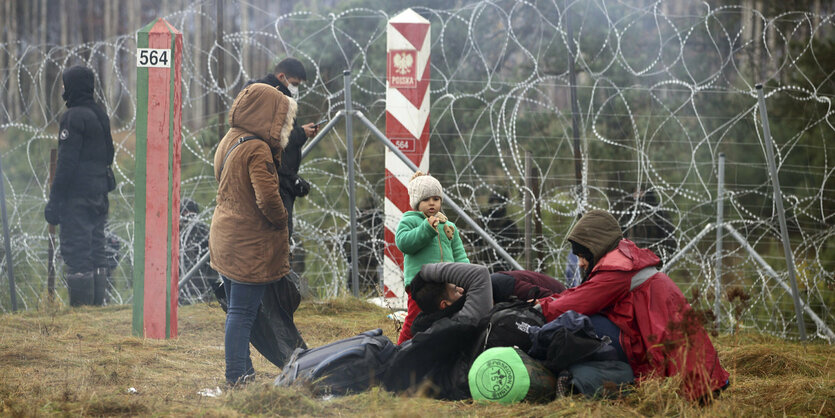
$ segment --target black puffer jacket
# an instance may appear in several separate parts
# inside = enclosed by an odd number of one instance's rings
[[[114,156],[114,148],[110,130],[109,119],[103,108],[96,103],[93,96],[94,82],[93,72],[87,67],[75,66],[64,71],[62,75],[65,89],[63,96],[68,108],[60,120],[58,158],[54,181],[50,193],[50,199],[62,200],[70,197],[91,196],[100,195],[109,191],[107,178],[108,166],[112,164]]]

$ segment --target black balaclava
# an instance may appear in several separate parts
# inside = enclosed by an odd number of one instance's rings
[[[94,96],[94,75],[91,69],[81,66],[74,66],[65,70],[62,75],[64,90],[62,97],[66,102],[67,107],[72,107],[91,103],[95,103]]]
[[[594,266],[596,261],[594,256],[588,248],[574,241],[570,240],[569,241],[572,247],[572,252],[579,257],[583,258],[588,262],[588,266],[582,273],[582,282],[588,280],[590,273]]]

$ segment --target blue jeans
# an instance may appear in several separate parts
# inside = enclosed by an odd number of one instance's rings
[[[602,314],[597,314],[589,316],[589,317],[595,328],[596,333],[600,337],[605,336],[609,336],[612,342],[612,344],[617,354],[619,360],[628,363],[628,359],[620,343],[620,329],[610,320]]]
[[[250,356],[250,338],[251,330],[261,303],[266,286],[265,284],[252,285],[237,283],[222,275],[223,284],[226,294],[228,305],[225,327],[225,352],[226,370],[225,374],[227,382],[231,384],[238,383],[242,377],[254,374],[254,370]]]

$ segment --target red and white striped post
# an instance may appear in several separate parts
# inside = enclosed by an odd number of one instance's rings
[[[430,55],[430,22],[409,8],[388,21],[387,31],[386,136],[421,170],[428,173],[429,163]],[[406,308],[406,299],[403,277],[403,255],[395,245],[394,234],[403,213],[410,210],[407,184],[413,173],[393,152],[387,149],[385,153],[386,176],[385,181],[385,239],[386,245],[383,278],[385,297],[391,305]]]
[[[137,88],[135,210],[133,285],[133,335],[158,339],[177,337],[177,305],[178,301],[181,127],[181,93],[182,33],[160,18],[140,29],[137,35]]]

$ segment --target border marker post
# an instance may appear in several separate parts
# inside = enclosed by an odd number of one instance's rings
[[[178,301],[180,185],[182,82],[181,70],[183,41],[182,33],[160,17],[137,32],[137,87],[135,213],[133,285],[134,290],[132,331],[134,335],[157,339],[177,338],[177,305]]]
[[[413,163],[422,171],[427,172],[429,167],[430,51],[430,22],[411,9],[407,9],[388,21],[387,28],[386,137]],[[384,297],[393,307],[406,308],[406,297],[403,279],[403,255],[395,245],[394,234],[403,213],[410,210],[407,185],[414,171],[402,162],[390,149],[385,150],[385,252],[383,272]]]

